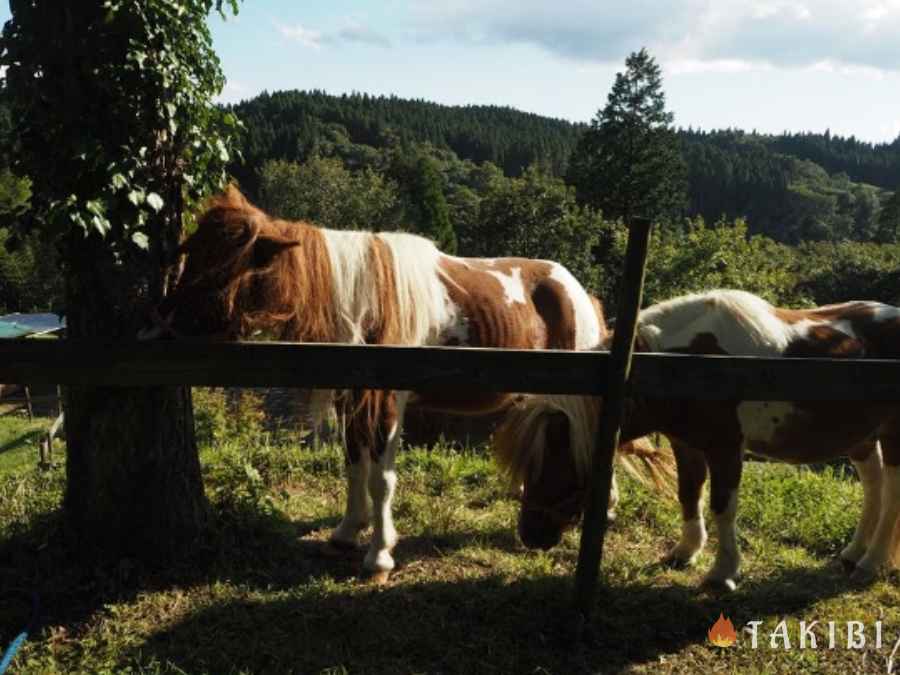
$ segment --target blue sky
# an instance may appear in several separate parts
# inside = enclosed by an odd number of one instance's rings
[[[604,103],[614,77],[628,53],[646,46],[662,66],[667,100],[679,126],[710,128],[736,127],[771,132],[807,130],[855,136],[869,141],[890,141],[900,135],[900,0],[630,0],[626,3],[597,0],[359,0],[245,0],[239,17],[223,22],[216,16],[211,18],[215,42],[229,80],[221,100],[236,101],[265,90],[318,88],[334,93],[356,91],[432,100],[449,104],[492,103],[576,121],[588,121]]]

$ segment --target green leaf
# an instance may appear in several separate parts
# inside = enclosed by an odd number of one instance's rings
[[[133,189],[128,194],[128,199],[134,206],[139,206],[145,202],[146,196],[144,191],[139,189]]]
[[[92,223],[94,229],[102,235],[104,235],[109,232],[111,228],[111,224],[107,219],[103,217],[98,215],[94,215],[91,220],[91,225]]]
[[[134,232],[131,236],[132,241],[135,245],[144,250],[149,250],[149,239],[145,233],[141,232]]]
[[[98,200],[89,200],[86,204],[86,210],[95,216],[102,218],[105,214],[106,210],[105,206],[102,201]]]
[[[161,211],[164,205],[164,201],[161,196],[154,192],[150,192],[146,197],[146,203],[157,212]]]
[[[226,164],[230,160],[230,155],[226,146],[222,139],[216,139],[216,147],[218,151],[219,155],[219,160]]]
[[[113,188],[117,191],[126,188],[129,184],[128,180],[124,175],[120,173],[115,173],[111,178],[111,184]]]

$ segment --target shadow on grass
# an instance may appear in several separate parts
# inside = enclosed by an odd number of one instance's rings
[[[23,445],[33,442],[36,442],[45,432],[39,429],[38,429],[21,434],[18,438],[16,438],[0,445],[0,454],[16,449]]]
[[[403,563],[391,584],[381,588],[366,583],[333,585],[357,577],[362,557],[332,559],[322,555],[320,530],[334,525],[334,519],[295,523],[278,516],[254,513],[222,515],[194,557],[162,572],[145,570],[128,560],[112,568],[82,568],[70,566],[57,515],[0,543],[0,635],[16,634],[28,621],[32,590],[41,593],[42,623],[65,627],[72,636],[107,604],[133,601],[140,593],[208,586],[222,580],[238,588],[241,599],[207,605],[159,631],[132,652],[121,654],[121,667],[156,662],[179,672],[319,672],[330,667],[355,672],[615,672],[637,664],[655,663],[659,657],[705,641],[708,628],[722,610],[737,624],[799,612],[818,601],[848,591],[845,577],[831,568],[786,569],[764,580],[746,580],[737,592],[723,598],[699,593],[689,586],[657,586],[650,580],[605,588],[598,599],[596,644],[574,650],[565,640],[564,619],[569,615],[570,579],[557,576],[509,581],[509,576],[482,570],[477,577],[452,581],[406,577],[403,570],[474,543],[521,551],[512,531],[456,532],[444,537],[404,537],[396,553]]]
[[[655,663],[659,657],[705,641],[707,630],[723,608],[737,623],[799,611],[820,599],[841,591],[829,574],[819,570],[788,570],[778,576],[727,597],[727,601],[698,595],[690,588],[634,584],[605,589],[598,603],[597,640],[591,647],[573,649],[564,638],[570,588],[568,579],[557,577],[509,582],[501,575],[455,582],[438,581],[394,584],[385,588],[362,587],[350,593],[324,593],[319,589],[299,589],[289,597],[272,601],[229,602],[207,608],[160,632],[142,645],[139,653],[188,672],[342,672],[522,672],[617,672],[639,664]]]

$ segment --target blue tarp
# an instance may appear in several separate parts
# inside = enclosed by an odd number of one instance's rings
[[[28,314],[14,313],[0,316],[0,338],[16,338],[55,332],[64,328],[64,322],[58,315],[51,313]]]

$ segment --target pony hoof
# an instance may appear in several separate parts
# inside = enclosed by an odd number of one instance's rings
[[[676,570],[680,570],[688,568],[692,564],[693,560],[689,558],[687,559],[671,554],[670,554],[661,559],[661,564],[665,567]]]
[[[334,558],[349,558],[359,553],[361,549],[356,544],[337,540],[329,540],[321,546],[321,553],[323,557]]]
[[[723,579],[706,577],[700,586],[703,588],[714,592],[729,593],[734,592],[738,586],[735,578],[729,578]]]
[[[373,571],[365,570],[362,574],[362,578],[363,580],[376,586],[383,586],[387,585],[390,579],[391,571],[389,570],[379,570]]]

